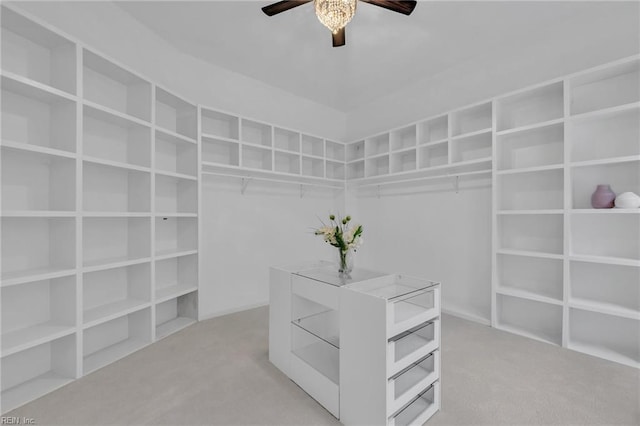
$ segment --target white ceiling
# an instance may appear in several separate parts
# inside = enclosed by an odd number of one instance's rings
[[[181,51],[225,68],[344,112],[391,93],[404,85],[445,72],[452,67],[484,57],[522,53],[529,46],[547,42],[552,46],[554,39],[566,35],[579,40],[589,40],[598,31],[607,31],[597,24],[602,17],[620,16],[628,21],[629,14],[638,16],[638,2],[549,1],[499,1],[420,1],[410,17],[364,3],[359,3],[355,18],[347,27],[345,47],[331,48],[331,33],[316,20],[311,2],[272,17],[263,14],[260,8],[273,1],[127,1],[118,3],[122,9]]]

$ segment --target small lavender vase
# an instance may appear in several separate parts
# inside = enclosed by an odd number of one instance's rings
[[[614,202],[616,197],[615,193],[611,190],[610,185],[606,184],[599,184],[594,192],[591,197],[591,203],[592,207],[597,209],[610,208],[614,208]]]

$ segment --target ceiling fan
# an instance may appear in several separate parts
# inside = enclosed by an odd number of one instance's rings
[[[293,8],[313,1],[315,6],[315,11],[318,18],[332,33],[333,47],[337,47],[345,45],[345,26],[351,20],[355,13],[356,5],[358,0],[285,0],[271,4],[262,8],[262,10],[266,15],[272,16]],[[406,15],[410,15],[413,11],[418,1],[410,1],[402,0],[398,1],[386,0],[359,0],[377,6]]]

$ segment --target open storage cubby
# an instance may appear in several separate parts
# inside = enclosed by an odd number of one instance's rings
[[[513,250],[538,253],[543,254],[552,254],[559,255],[563,254],[563,214],[540,215],[530,214],[522,215],[503,215],[498,217],[497,226],[499,249]]]
[[[505,97],[498,100],[496,104],[497,114],[497,131],[507,130],[563,118],[564,110],[563,81],[555,83]]]
[[[292,325],[291,331],[292,347],[292,353],[310,367],[323,376],[336,386],[335,391],[338,391],[337,386],[339,383],[339,348],[309,331],[296,325]]]
[[[136,170],[84,161],[83,168],[83,210],[89,212],[150,212],[150,173]]]
[[[562,321],[563,309],[560,305],[552,304],[499,294],[497,294],[497,323],[499,328],[539,340],[558,345],[562,344]]]
[[[69,276],[60,278],[30,282],[17,285],[0,287],[0,292],[2,303],[2,328],[1,332],[2,342],[2,356],[6,356],[60,337],[75,332],[76,318],[75,299],[76,293],[76,283],[75,276]]]
[[[240,164],[240,145],[236,142],[217,139],[202,136],[201,139],[202,162],[207,163],[212,163],[221,165],[238,167]]]
[[[402,150],[415,147],[417,143],[416,125],[410,126],[395,130],[392,131],[390,135],[390,147],[391,151]]]
[[[83,109],[83,155],[137,166],[150,167],[151,163],[151,131],[149,127],[108,112],[85,105]]]
[[[443,115],[445,116],[436,117],[422,122],[417,125],[417,130],[418,144],[426,144],[444,140],[448,138],[448,115]]]
[[[83,325],[95,324],[138,309],[150,301],[151,291],[151,273],[150,262],[83,274]]]
[[[150,308],[146,308],[85,329],[83,333],[83,371],[85,375],[126,356],[151,343],[151,313]]]
[[[325,153],[324,140],[320,138],[308,135],[302,134],[301,137],[301,153],[305,155],[313,156],[318,157],[324,157]],[[335,147],[332,145],[330,149],[329,145],[334,143],[327,141],[327,157],[330,157],[330,153],[334,152],[330,150]],[[344,154],[341,156],[344,157]],[[341,159],[344,161],[344,158]]]
[[[345,179],[345,164],[341,162],[326,161],[326,177],[329,179],[334,179],[341,180]]]
[[[293,293],[292,298],[292,325],[305,331],[313,335],[319,339],[339,349],[340,345],[339,338],[339,312],[332,308],[299,295]]]
[[[165,133],[157,129],[155,141],[155,167],[157,171],[181,174],[193,177],[197,177],[198,169],[197,153],[198,148],[197,144],[189,142],[174,136]]]
[[[589,166],[575,166],[571,168],[572,204],[572,209],[591,209],[591,196],[599,184],[609,184],[613,192],[617,194],[629,191],[637,192],[640,187],[640,173],[637,172],[640,168],[640,159],[624,162],[604,164],[600,164]]]
[[[571,91],[570,110],[572,115],[586,113],[612,107],[624,105],[640,101],[640,59],[635,59],[615,65],[602,68],[570,79]]]
[[[76,258],[75,233],[76,226],[74,218],[21,218],[3,217],[2,222],[1,233],[2,251],[2,279],[7,285],[6,280],[23,278],[67,270],[76,269]]]
[[[197,218],[171,217],[162,218],[158,217],[155,222],[155,244],[157,256],[196,250],[198,238],[197,225]]]
[[[157,304],[198,289],[198,279],[197,275],[198,265],[198,259],[196,254],[190,255],[182,256],[156,261],[155,265],[156,271],[155,299]]]
[[[243,142],[268,147],[272,147],[272,128],[270,125],[257,122],[246,119],[241,119],[241,139]]]
[[[570,303],[588,306],[628,315],[638,316],[640,312],[640,266],[629,266],[576,261],[572,260],[570,264]]]
[[[271,149],[257,146],[245,145],[243,143],[241,151],[242,152],[241,165],[243,168],[263,170],[268,171],[272,171],[272,153]]]
[[[385,133],[365,140],[365,157],[370,157],[388,153],[389,151],[389,133]]]
[[[341,143],[337,142],[330,141],[326,141],[326,159],[331,160],[342,162],[344,162],[346,158],[345,155],[345,145]]]
[[[623,157],[640,155],[640,118],[640,106],[624,110],[612,112],[594,117],[582,117],[571,120],[570,125],[572,138],[570,158],[571,162],[577,162],[606,159],[614,159]]]
[[[76,94],[76,52],[74,43],[7,8],[2,7],[1,12],[1,21],[2,33],[1,38],[2,66],[4,70],[40,83],[72,94]]]
[[[237,140],[239,139],[239,121],[238,117],[220,112],[202,108],[201,111],[201,129],[203,134],[209,135],[215,137]]]
[[[156,339],[161,339],[195,322],[197,318],[197,309],[198,303],[197,299],[198,293],[195,291],[190,293],[165,301],[156,305],[155,318],[155,327]]]
[[[155,194],[155,210],[157,214],[184,213],[196,214],[198,209],[197,196],[197,181],[194,179],[188,179],[176,177],[160,175],[156,174],[155,185],[156,183]]]
[[[324,177],[324,160],[319,158],[312,157],[308,157],[302,156],[302,175],[307,176],[317,177],[321,178]]]
[[[576,255],[623,259],[634,261],[640,264],[640,225],[639,214],[624,214],[618,215],[614,218],[609,215],[597,214],[574,214],[571,218],[571,254]]]
[[[83,218],[83,262],[85,267],[108,265],[122,262],[143,261],[150,257],[151,229],[150,218]]]
[[[179,97],[168,92],[159,87],[156,87],[155,118],[155,122],[156,126],[192,140],[197,140],[197,107]]]
[[[391,173],[398,173],[416,170],[417,165],[416,150],[415,149],[411,149],[403,151],[391,153],[391,160],[390,169]]]
[[[477,134],[470,136],[455,138],[451,140],[451,162],[454,163],[481,159],[490,158],[492,154],[492,132],[487,132],[485,133]]]
[[[366,162],[365,168],[366,176],[369,177],[384,175],[389,174],[389,156],[387,155],[375,157],[365,160]]]
[[[365,152],[365,141],[359,141],[355,142],[346,145],[346,162],[350,162],[363,159]]]
[[[294,153],[276,151],[274,154],[274,171],[283,173],[292,174],[300,174],[300,158],[299,154],[292,154]]]
[[[564,178],[563,169],[559,168],[551,170],[501,174],[497,175],[497,197],[499,210],[532,210],[555,209],[563,209],[564,205]]]
[[[525,256],[502,254],[498,254],[497,259],[498,267],[497,286],[499,291],[511,291],[525,297],[529,296],[549,298],[561,303],[563,300],[563,261],[560,259],[550,259]]]
[[[492,106],[491,102],[481,104],[465,108],[451,113],[451,136],[457,136],[462,135],[492,128]]]
[[[496,136],[496,146],[497,170],[512,170],[550,166],[562,166],[564,161],[564,129],[563,124],[555,124]]]
[[[274,148],[276,149],[294,152],[299,153],[301,149],[300,146],[300,133],[289,130],[275,127],[274,130]]]
[[[569,312],[569,340],[568,347],[596,356],[613,360],[640,369],[640,321],[636,319],[626,318],[579,309],[571,308]]]
[[[12,79],[6,76],[2,76],[1,81],[2,91],[1,102],[2,142],[8,141],[21,144],[25,144],[71,152],[76,152],[76,103],[71,99],[23,83]]]
[[[83,48],[83,96],[86,100],[126,115],[132,116],[147,122],[151,122],[151,84],[134,74],[88,50]]]
[[[347,164],[347,179],[357,179],[365,177],[365,164],[363,160],[362,160]]]
[[[35,399],[61,387],[72,381],[76,378],[76,367],[77,363],[76,348],[76,335],[72,334],[2,358],[0,369],[2,374],[0,382],[2,384],[0,397],[3,412],[7,412],[25,403]]]
[[[421,169],[445,165],[448,164],[448,145],[447,140],[443,142],[425,146],[419,148],[419,166]]]
[[[75,189],[76,176],[76,161],[65,157],[2,147],[1,152],[1,171],[2,205],[4,211],[66,211],[70,212],[75,210]]]

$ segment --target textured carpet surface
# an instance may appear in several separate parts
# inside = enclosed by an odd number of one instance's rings
[[[268,362],[268,308],[263,307],[197,323],[148,347],[5,415],[33,418],[37,424],[88,425],[338,425],[338,421],[272,365]],[[442,409],[426,424],[435,425],[640,425],[640,372],[635,369],[517,336],[450,316],[444,316],[442,323]]]

